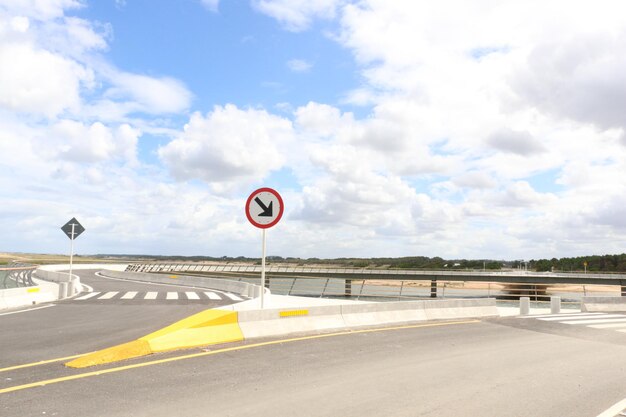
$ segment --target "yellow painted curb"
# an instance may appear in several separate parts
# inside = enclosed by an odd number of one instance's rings
[[[118,361],[120,360],[133,358],[148,355],[152,353],[148,342],[140,340],[134,341],[104,349],[78,358],[65,364],[66,366],[74,368],[82,368],[109,363]]]
[[[239,326],[237,312],[220,310],[207,310],[189,317],[158,331],[143,337],[138,340],[148,341],[153,352],[160,352],[228,342],[239,341],[244,339],[243,334]]]
[[[65,364],[69,367],[78,368],[93,366],[146,355],[154,353],[238,341],[242,341],[244,337],[238,323],[238,312],[211,309],[193,315],[164,328],[131,342],[101,350],[81,357]]]

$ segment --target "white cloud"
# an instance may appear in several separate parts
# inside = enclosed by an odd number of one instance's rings
[[[290,70],[294,72],[309,72],[313,65],[309,62],[305,60],[299,59],[292,59],[287,62],[287,65]]]
[[[21,0],[17,1],[13,0],[0,0],[0,7],[8,11],[8,13],[15,15],[20,15],[34,18],[40,20],[49,20],[63,16],[66,9],[75,9],[83,6],[83,2],[79,0]]]
[[[93,82],[93,72],[73,61],[26,43],[0,43],[0,99],[0,106],[13,111],[37,114],[53,117],[68,109],[73,110],[77,109],[81,104],[80,94],[81,86]]]
[[[546,148],[527,131],[516,131],[508,129],[501,129],[492,133],[487,139],[487,143],[494,148],[503,151],[524,156],[546,152]]]
[[[292,126],[290,121],[270,114],[263,110],[248,109],[242,110],[233,105],[222,106],[217,106],[205,117],[198,113],[194,113],[180,135],[173,141],[159,149],[159,155],[169,168],[173,176],[179,180],[200,179],[211,185],[215,191],[221,192],[236,187],[245,186],[263,180],[271,171],[280,169],[286,162],[280,147],[292,141]]]
[[[302,31],[308,29],[314,18],[330,19],[335,17],[337,8],[344,2],[341,0],[252,0],[252,6],[259,11],[276,19],[288,30],[296,32]]]
[[[106,91],[105,97],[118,101],[129,103],[128,111],[138,111],[152,114],[175,113],[181,112],[187,109],[190,105],[192,96],[183,83],[175,79],[167,77],[158,78],[123,72],[113,71],[110,76],[110,80],[113,86]]]
[[[218,12],[220,0],[200,0],[201,4],[209,10],[213,12]]]
[[[82,163],[91,163],[116,158],[120,158],[132,163],[136,163],[136,147],[140,132],[126,124],[121,125],[116,129],[112,129],[99,122],[88,125],[79,122],[68,120],[62,120],[51,128],[51,136],[55,139],[50,139],[50,143],[43,146],[53,145],[57,152],[57,156],[62,159]]]

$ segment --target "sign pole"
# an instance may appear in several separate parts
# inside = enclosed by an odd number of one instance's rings
[[[73,255],[74,240],[75,232],[75,223],[72,223],[71,236],[70,260],[70,264],[69,279],[71,283],[72,277]]]
[[[263,309],[264,307],[264,300],[265,284],[266,278],[265,280],[266,258],[266,229],[262,229],[262,259],[261,282],[261,287],[260,304],[260,308]]]
[[[270,188],[265,187],[256,190],[249,196],[246,202],[245,209],[246,217],[253,226],[262,229],[262,248],[261,271],[261,280],[260,309],[264,309],[264,298],[266,283],[266,229],[273,227],[280,221],[284,211],[284,204],[282,198],[278,192]]]

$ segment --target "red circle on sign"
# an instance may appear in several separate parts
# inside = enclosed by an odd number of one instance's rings
[[[258,228],[265,229],[270,228],[277,224],[280,220],[283,214],[284,210],[284,206],[282,198],[278,192],[271,188],[264,187],[256,190],[248,197],[245,207],[246,216],[251,224]],[[250,212],[252,202],[254,198],[264,192],[272,194],[276,199],[279,204],[279,208],[278,213],[270,223],[264,224],[256,222]]]

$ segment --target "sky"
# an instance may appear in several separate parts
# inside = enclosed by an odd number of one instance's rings
[[[282,196],[286,209],[281,221],[267,232],[268,255],[305,258],[430,256],[479,259],[530,259],[625,252],[626,245],[626,4],[621,0],[436,1],[403,0],[0,0],[0,252],[68,253],[70,242],[59,228],[75,216],[87,230],[74,243],[78,254],[150,254],[260,257],[262,232],[248,223],[243,207],[250,193],[261,187],[275,188]]]

